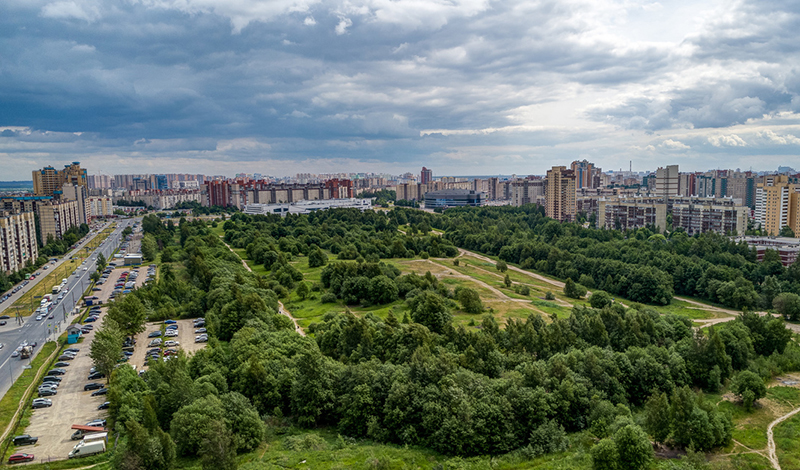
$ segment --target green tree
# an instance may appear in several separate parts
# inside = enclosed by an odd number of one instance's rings
[[[224,427],[226,413],[221,401],[216,395],[208,395],[180,408],[173,416],[170,425],[170,431],[177,448],[178,453],[182,455],[197,455],[205,439],[211,435],[216,436],[219,429],[211,427],[220,424]],[[225,428],[225,434],[230,438],[230,432]]]
[[[800,296],[793,293],[784,292],[779,294],[773,299],[772,304],[773,308],[779,313],[784,316],[785,319],[795,321],[800,317]]]
[[[458,300],[461,304],[463,310],[468,313],[477,314],[483,312],[483,305],[479,293],[473,289],[466,287],[458,287],[455,293]]]
[[[297,364],[298,375],[291,387],[292,409],[299,424],[306,426],[312,426],[325,422],[330,416],[335,404],[334,382],[335,376],[335,369],[332,365],[333,361],[322,355],[318,350],[314,349],[300,355]]]
[[[614,441],[608,438],[602,440],[591,448],[590,452],[592,460],[592,470],[617,470],[621,467],[618,466],[619,458],[617,447]]]
[[[145,319],[148,314],[144,305],[137,296],[131,295],[126,295],[120,300],[111,304],[107,313],[107,317],[114,321],[123,336],[133,336],[145,330]]]
[[[369,280],[368,287],[369,297],[370,301],[376,304],[386,304],[396,301],[399,297],[399,290],[396,283],[386,275],[378,275]]]
[[[751,410],[755,401],[766,396],[767,390],[763,380],[758,375],[751,371],[746,370],[739,373],[733,380],[731,384],[731,389],[734,393],[742,398],[743,404],[747,410]]]
[[[98,253],[97,257],[96,258],[97,270],[101,272],[104,270],[107,265],[107,261],[105,257],[102,253]]]
[[[446,304],[442,297],[437,294],[430,291],[425,291],[420,294],[415,302],[416,306],[412,312],[412,317],[413,321],[424,325],[434,332],[439,333],[443,333],[447,325],[450,325],[451,317]]]
[[[143,257],[145,261],[151,261],[155,259],[158,251],[158,246],[155,237],[147,232],[142,239],[141,244],[141,252]]]
[[[795,234],[791,227],[787,226],[784,226],[780,228],[779,236],[783,237],[794,238]]]
[[[512,280],[511,280],[509,275],[507,273],[504,278],[504,285],[508,288],[510,288],[512,284]]]
[[[670,435],[670,415],[669,402],[666,393],[654,393],[648,400],[645,405],[645,428],[649,434],[653,436],[656,442],[664,443]]]
[[[310,289],[307,282],[300,282],[297,287],[296,292],[299,297],[303,300],[307,298],[310,293]]]
[[[495,264],[496,268],[499,272],[504,273],[508,270],[508,266],[506,262],[502,260],[500,260]]]
[[[589,298],[590,305],[594,308],[601,309],[611,304],[612,300],[611,296],[605,291],[593,291]]]
[[[90,275],[90,279],[94,282],[96,283],[101,277],[101,276],[100,272],[96,271]]]
[[[201,457],[201,465],[203,470],[235,470],[238,466],[236,458],[236,450],[234,442],[234,437],[225,425],[224,421],[218,420],[207,422],[206,429],[199,447],[199,454]]]
[[[94,339],[90,346],[90,355],[98,371],[104,373],[106,377],[110,377],[122,354],[122,347],[123,335],[115,321],[107,316],[103,319],[103,327],[96,332]]]
[[[614,437],[614,441],[616,445],[619,461],[619,470],[641,470],[647,468],[653,457],[653,451],[652,446],[646,434],[640,427],[634,424],[630,424],[623,427],[617,431]]]
[[[581,285],[576,283],[569,277],[565,283],[563,292],[567,296],[571,298],[579,299],[583,297],[587,292],[586,288]]]
[[[240,393],[234,392],[230,392],[221,397],[226,414],[226,419],[228,426],[231,430],[236,451],[241,452],[249,452],[257,448],[263,439],[265,434],[265,429],[264,424],[256,410],[248,399]]]
[[[328,261],[327,255],[318,247],[317,247],[308,254],[308,264],[310,268],[320,267],[326,265]]]

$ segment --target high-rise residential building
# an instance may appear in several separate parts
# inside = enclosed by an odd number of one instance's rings
[[[89,175],[87,178],[87,185],[89,189],[108,189],[112,188],[113,178],[109,175]]]
[[[540,178],[532,179],[516,179],[511,182],[511,205],[516,206],[521,206],[527,204],[539,204],[543,203],[544,197],[544,180]]]
[[[28,261],[36,260],[38,253],[34,212],[19,212],[21,213],[0,212],[0,271],[8,274],[19,270],[25,266]]]
[[[654,192],[656,196],[665,198],[679,195],[679,169],[678,165],[670,165],[665,168],[659,167],[656,172]]]
[[[742,205],[741,200],[729,198],[710,198],[676,198],[672,204],[672,224],[674,229],[681,228],[690,235],[707,232],[715,232],[723,234],[743,235],[747,229],[748,214],[749,210],[746,206]]]
[[[770,175],[757,184],[756,195],[755,221],[770,235],[778,235],[782,227],[788,226],[797,232],[800,221],[800,196],[798,196],[798,186],[789,183],[789,178],[784,175]]]
[[[40,202],[36,204],[36,211],[39,218],[40,233],[42,238],[42,243],[47,244],[48,236],[52,235],[56,239],[61,239],[66,231],[73,227],[81,224],[79,206],[77,201],[73,200],[54,200]]]
[[[552,169],[547,171],[544,188],[545,198],[545,208],[547,216],[556,220],[563,221],[573,221],[577,213],[576,204],[576,186],[575,175],[572,170],[567,170],[565,166],[554,166]]]
[[[91,216],[91,209],[88,200],[88,191],[86,186],[65,183],[62,187],[61,195],[61,199],[73,200],[78,203],[80,223],[87,223]]]
[[[103,196],[91,196],[86,199],[89,207],[89,213],[91,218],[100,217],[107,217],[113,215],[113,206],[111,197]]]
[[[420,176],[420,182],[423,184],[427,184],[433,181],[432,170],[425,167],[422,167],[422,168]]]
[[[597,226],[601,228],[624,230],[642,228],[648,226],[654,226],[662,230],[666,229],[667,215],[667,204],[657,199],[651,198],[628,198],[612,197],[610,198],[601,198],[598,202],[598,212]]]
[[[54,196],[56,192],[61,191],[63,185],[66,184],[86,186],[88,177],[86,170],[80,167],[80,162],[73,162],[72,164],[66,165],[64,169],[60,171],[51,166],[38,170],[32,172],[34,190],[34,194],[38,196]]]
[[[575,173],[576,185],[576,189],[587,188],[595,188],[599,186],[595,184],[595,177],[598,176],[599,172],[595,170],[594,164],[584,159],[583,161],[573,161],[571,165],[571,170]]]

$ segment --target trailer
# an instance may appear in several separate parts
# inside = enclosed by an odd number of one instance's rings
[[[60,293],[62,288],[62,285],[54,285],[52,289],[52,294],[55,295]]]

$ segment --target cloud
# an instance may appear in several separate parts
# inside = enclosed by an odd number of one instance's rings
[[[708,137],[708,142],[717,147],[743,147],[747,145],[747,144],[742,138],[735,134],[729,135],[714,135]]]
[[[339,17],[339,23],[335,26],[335,31],[337,35],[342,35],[346,33],[348,27],[352,26],[352,20],[346,17]]]
[[[105,0],[8,0],[0,3],[3,91],[0,95],[0,153],[47,165],[78,158],[110,173],[138,163],[151,167],[174,159],[206,165],[219,159],[228,170],[263,159],[285,162],[364,162],[388,168],[436,167],[437,174],[474,172],[509,173],[538,173],[582,155],[604,168],[627,168],[631,159],[640,165],[663,166],[665,153],[683,168],[758,163],[790,158],[800,135],[799,10],[793,2],[742,0],[729,4],[675,0],[642,3],[611,0],[559,0],[490,2],[486,0]],[[0,167],[26,179],[31,169],[0,159]]]
[[[679,141],[674,140],[670,139],[667,139],[659,144],[659,147],[668,149],[673,150],[686,150],[691,148],[691,147]]]

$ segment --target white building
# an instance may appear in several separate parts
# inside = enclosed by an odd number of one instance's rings
[[[294,203],[276,204],[249,204],[244,207],[243,212],[247,214],[259,214],[263,215],[272,214],[277,214],[284,216],[287,214],[309,214],[317,211],[338,208],[357,208],[362,211],[372,209],[372,201],[368,198],[353,198],[349,199],[335,199],[304,201],[299,201]]]

